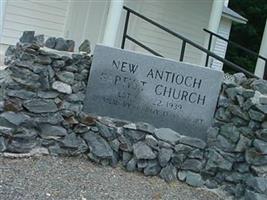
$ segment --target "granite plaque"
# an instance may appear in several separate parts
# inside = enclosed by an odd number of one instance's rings
[[[141,121],[152,124],[156,127],[166,127],[171,128],[182,134],[203,139],[206,139],[206,130],[211,126],[216,105],[223,77],[223,72],[191,64],[183,63],[157,57],[100,45],[96,45],[95,49],[89,78],[84,106],[84,111],[91,114],[101,116],[105,116],[137,122]]]

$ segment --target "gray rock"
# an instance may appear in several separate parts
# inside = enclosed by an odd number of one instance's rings
[[[265,200],[267,199],[267,195],[261,194],[248,190],[246,190],[245,195],[245,200]]]
[[[259,103],[262,104],[266,105],[267,103],[267,95],[261,95],[259,98]]]
[[[261,166],[251,166],[251,171],[258,176],[266,176],[267,172],[267,165],[263,165]]]
[[[234,115],[239,117],[247,121],[249,121],[249,117],[247,113],[241,110],[239,106],[235,105],[230,105],[229,108],[230,112]]]
[[[174,148],[176,153],[180,154],[184,154],[187,155],[192,151],[195,149],[190,146],[182,144],[178,144],[174,146],[176,147]]]
[[[34,36],[35,32],[33,31],[24,31],[22,37],[20,38],[20,42],[23,43],[33,43],[34,39]]]
[[[189,171],[187,171],[186,174],[186,182],[187,184],[192,186],[195,187],[200,187],[204,185],[204,181],[201,176],[200,174]]]
[[[132,143],[135,143],[141,140],[144,140],[146,135],[146,133],[142,131],[136,130],[127,129],[123,129],[123,135],[129,139]]]
[[[267,113],[267,105],[262,104],[258,104],[257,106],[256,104],[256,108],[260,111],[266,115]]]
[[[234,79],[237,84],[240,85],[241,85],[243,81],[247,80],[246,75],[244,73],[240,72],[241,73],[237,73],[233,74]]]
[[[263,140],[255,139],[253,142],[253,146],[255,147],[258,152],[265,154],[267,154],[267,142],[261,141]]]
[[[53,81],[52,87],[53,89],[61,93],[67,94],[71,94],[72,93],[72,89],[71,86],[65,83],[59,81],[55,81],[54,83]]]
[[[162,140],[171,144],[176,144],[179,140],[181,137],[182,136],[178,133],[168,128],[159,128],[161,129],[157,129],[154,133],[154,134],[158,139]]]
[[[240,138],[235,148],[235,151],[238,152],[244,152],[249,146],[250,148],[251,142],[251,140],[250,139],[246,137],[241,134],[240,137]]]
[[[75,46],[75,42],[72,40],[66,40],[67,45],[68,47],[67,51],[72,52],[74,51]]]
[[[183,163],[186,158],[186,155],[184,154],[178,154],[176,153],[172,156],[171,161],[171,162],[175,167],[180,168],[181,168],[181,167]]]
[[[167,164],[168,164],[172,157],[173,151],[172,149],[165,148],[161,148],[159,152],[158,158],[160,166],[163,167],[167,166]]]
[[[127,152],[124,151],[122,154],[122,162],[123,166],[126,166],[128,162],[132,159],[133,155],[131,153]]]
[[[55,139],[63,137],[67,135],[67,130],[60,126],[55,126],[48,124],[40,124],[39,126],[40,130],[40,133],[39,133],[42,138],[47,139]]]
[[[110,141],[116,138],[117,136],[115,128],[109,127],[108,126],[97,121],[96,124],[96,125],[99,130],[99,132],[101,136],[109,141]]]
[[[72,133],[67,135],[66,135],[63,140],[62,143],[65,148],[69,148],[75,151],[71,154],[75,155],[80,154],[86,152],[88,149],[88,147],[84,140],[80,137],[75,134],[76,133]]]
[[[155,127],[150,124],[142,122],[138,122],[137,124],[136,122],[136,129],[147,133],[153,134],[155,130]]]
[[[197,138],[188,137],[184,136],[179,139],[179,143],[180,143],[190,146],[201,149],[204,149],[206,147],[206,143],[202,140]]]
[[[47,113],[54,112],[58,111],[57,105],[51,100],[38,99],[34,99],[32,100],[28,100],[23,103],[23,106],[29,111],[35,113]]]
[[[185,171],[180,170],[177,175],[177,178],[181,181],[185,181],[186,179],[187,172]]]
[[[263,94],[267,94],[267,81],[262,79],[258,79],[254,81],[251,85],[253,89],[258,91]]]
[[[225,92],[229,98],[233,101],[236,99],[236,96],[242,94],[243,88],[241,87],[230,87],[232,88],[227,88],[225,91]]]
[[[154,176],[158,174],[159,174],[159,173],[161,170],[161,168],[159,164],[156,160],[151,160],[147,162],[147,165],[144,170],[144,175],[149,176]]]
[[[49,48],[54,49],[56,45],[56,38],[54,37],[50,37],[46,40],[45,45],[45,46]]]
[[[71,95],[67,96],[66,100],[70,102],[83,102],[85,97],[85,94],[83,92],[79,92],[75,94],[69,94]]]
[[[58,72],[56,75],[59,80],[65,83],[69,84],[73,84],[74,82],[74,74],[72,72],[64,71],[60,71],[62,72]]]
[[[41,55],[38,55],[36,58],[35,62],[43,65],[48,65],[52,63],[52,61],[50,57]]]
[[[267,196],[267,178],[265,177],[251,177],[246,180],[246,185],[250,188],[259,193],[266,194]]]
[[[35,122],[40,124],[41,123],[46,123],[54,125],[57,125],[64,121],[63,117],[59,114],[61,113],[44,113],[46,114],[42,114],[40,117],[40,115],[37,117],[36,117],[33,119]]]
[[[52,63],[52,67],[57,68],[63,68],[65,65],[65,61],[63,60],[54,60]]]
[[[216,146],[221,149],[222,149],[227,152],[233,152],[235,149],[235,144],[230,141],[228,141],[230,140],[221,135],[218,135],[216,143]]]
[[[206,170],[210,170],[215,171],[213,170],[220,169],[230,171],[232,169],[232,165],[233,165],[231,161],[225,159],[220,153],[213,149],[208,149],[207,159],[208,158],[209,158],[206,164]]]
[[[4,137],[0,136],[0,152],[4,152],[7,148],[6,147],[6,143]]]
[[[156,138],[151,135],[147,134],[145,137],[145,143],[149,146],[153,148],[154,148],[158,146],[158,142]]]
[[[184,170],[188,170],[196,172],[200,172],[201,171],[203,167],[203,163],[199,160],[195,159],[186,159],[182,165],[181,168]]]
[[[8,127],[13,128],[17,127],[25,123],[31,119],[29,116],[22,113],[9,112],[5,112],[0,114],[0,126]]]
[[[257,138],[258,138],[266,142],[267,142],[267,129],[260,129],[262,130],[258,130],[256,133]]]
[[[34,36],[34,38],[33,42],[39,46],[42,47],[44,46],[44,36],[45,35],[42,34]]]
[[[262,122],[264,120],[265,116],[263,113],[256,111],[252,109],[250,109],[248,113],[249,113],[250,118],[256,121]]]
[[[119,140],[117,139],[113,139],[115,140],[110,141],[110,143],[109,143],[111,147],[115,152],[119,152],[120,144]]]
[[[242,96],[246,98],[250,98],[254,96],[255,95],[255,91],[251,89],[243,89]]]
[[[245,153],[245,158],[247,163],[251,164],[256,166],[267,165],[267,155],[264,155],[259,152],[254,148],[249,148],[251,149],[247,149]]]
[[[143,160],[137,160],[137,167],[139,171],[141,171],[145,168],[147,167],[148,163],[148,161],[146,160],[141,159]]]
[[[68,49],[68,45],[66,41],[62,38],[58,38],[57,37],[56,42],[54,49],[61,51],[67,51]]]
[[[104,140],[101,136],[96,133],[90,131],[87,133],[83,135],[85,136],[83,136],[88,145],[90,149],[90,152],[97,157],[101,159],[112,159],[114,155],[113,156],[113,151],[106,140]]]
[[[59,93],[55,91],[38,91],[37,96],[41,98],[48,99],[53,99],[59,96]]]
[[[220,129],[220,134],[222,135],[229,140],[234,143],[235,143],[239,140],[239,136],[240,134],[238,128],[236,127],[231,123],[227,123],[227,124],[221,126]]]
[[[9,90],[7,91],[7,95],[11,97],[17,97],[23,99],[31,99],[37,95],[33,92],[21,89],[19,90]]]
[[[187,156],[190,158],[198,159],[202,160],[204,156],[204,152],[199,149],[194,149],[196,150],[191,151],[189,155]]]
[[[159,176],[167,182],[171,182],[175,180],[176,180],[177,172],[176,166],[175,168],[172,164],[169,164],[169,165],[161,169],[160,174]]]
[[[138,142],[133,145],[133,149],[134,155],[135,155],[137,159],[155,159],[156,157],[155,153],[154,153],[150,147],[143,142],[139,141],[141,142]]]
[[[84,40],[83,42],[79,47],[79,51],[82,52],[90,53],[91,51],[90,47],[90,43],[89,40]]]
[[[132,158],[127,164],[126,166],[126,170],[129,172],[132,172],[136,170],[136,166],[137,164],[136,159]]]

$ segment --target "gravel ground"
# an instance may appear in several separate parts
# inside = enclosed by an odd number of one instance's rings
[[[115,168],[100,166],[93,163],[84,158],[74,158],[42,156],[38,157],[14,159],[0,157],[0,200],[41,200],[45,199],[76,200],[107,199],[125,200],[142,199],[149,199],[158,200],[162,199],[179,200],[222,200],[215,193],[202,189],[197,189],[177,181],[173,183],[169,184],[157,177],[146,177],[139,173],[132,173],[126,172],[119,167]]]

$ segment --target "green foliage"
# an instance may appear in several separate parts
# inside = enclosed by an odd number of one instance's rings
[[[230,40],[235,42],[249,49],[258,53],[260,48],[261,41],[264,29],[267,16],[267,0],[230,0],[229,7],[244,17],[248,19],[248,24],[243,24],[233,23],[230,36]],[[247,69],[252,72],[254,72],[255,66],[257,61],[256,57],[249,54],[229,44],[227,52],[226,59],[227,59]]]

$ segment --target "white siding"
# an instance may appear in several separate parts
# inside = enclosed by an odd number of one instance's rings
[[[229,39],[230,32],[231,28],[232,21],[223,17],[222,16],[219,27],[218,34],[219,35],[227,39]],[[215,39],[215,43],[213,52],[223,58],[225,58],[227,48],[228,44],[227,42],[220,39]],[[211,58],[211,60],[210,64],[212,68],[216,69],[221,70],[223,66],[223,63],[215,59]]]
[[[91,43],[92,51],[96,43],[102,42],[106,21],[107,16],[109,7],[109,0],[103,0],[99,1],[91,0],[72,0],[71,2],[69,16],[68,14],[66,29],[66,36],[74,40],[76,44],[76,50],[84,39],[88,39]]]
[[[205,34],[202,29],[207,27],[212,4],[212,0],[180,0],[172,1],[174,0],[159,1],[143,0],[139,8],[133,8],[148,17],[172,30],[181,34],[203,46],[204,42]],[[181,41],[173,36],[146,22],[137,18],[132,18],[128,34],[134,36],[135,38],[161,54],[165,57],[172,58],[178,60],[180,55],[181,45]],[[184,61],[199,64],[201,61],[202,52],[187,44]],[[133,50],[145,52],[147,51],[133,44],[129,46]],[[127,5],[131,7],[131,4]]]
[[[15,44],[18,40],[24,30],[34,30],[38,34],[45,34],[45,36],[54,36],[58,37],[64,35],[65,23],[68,10],[69,0],[14,0],[7,0],[2,31],[2,36],[0,39],[0,43],[7,44]]]

